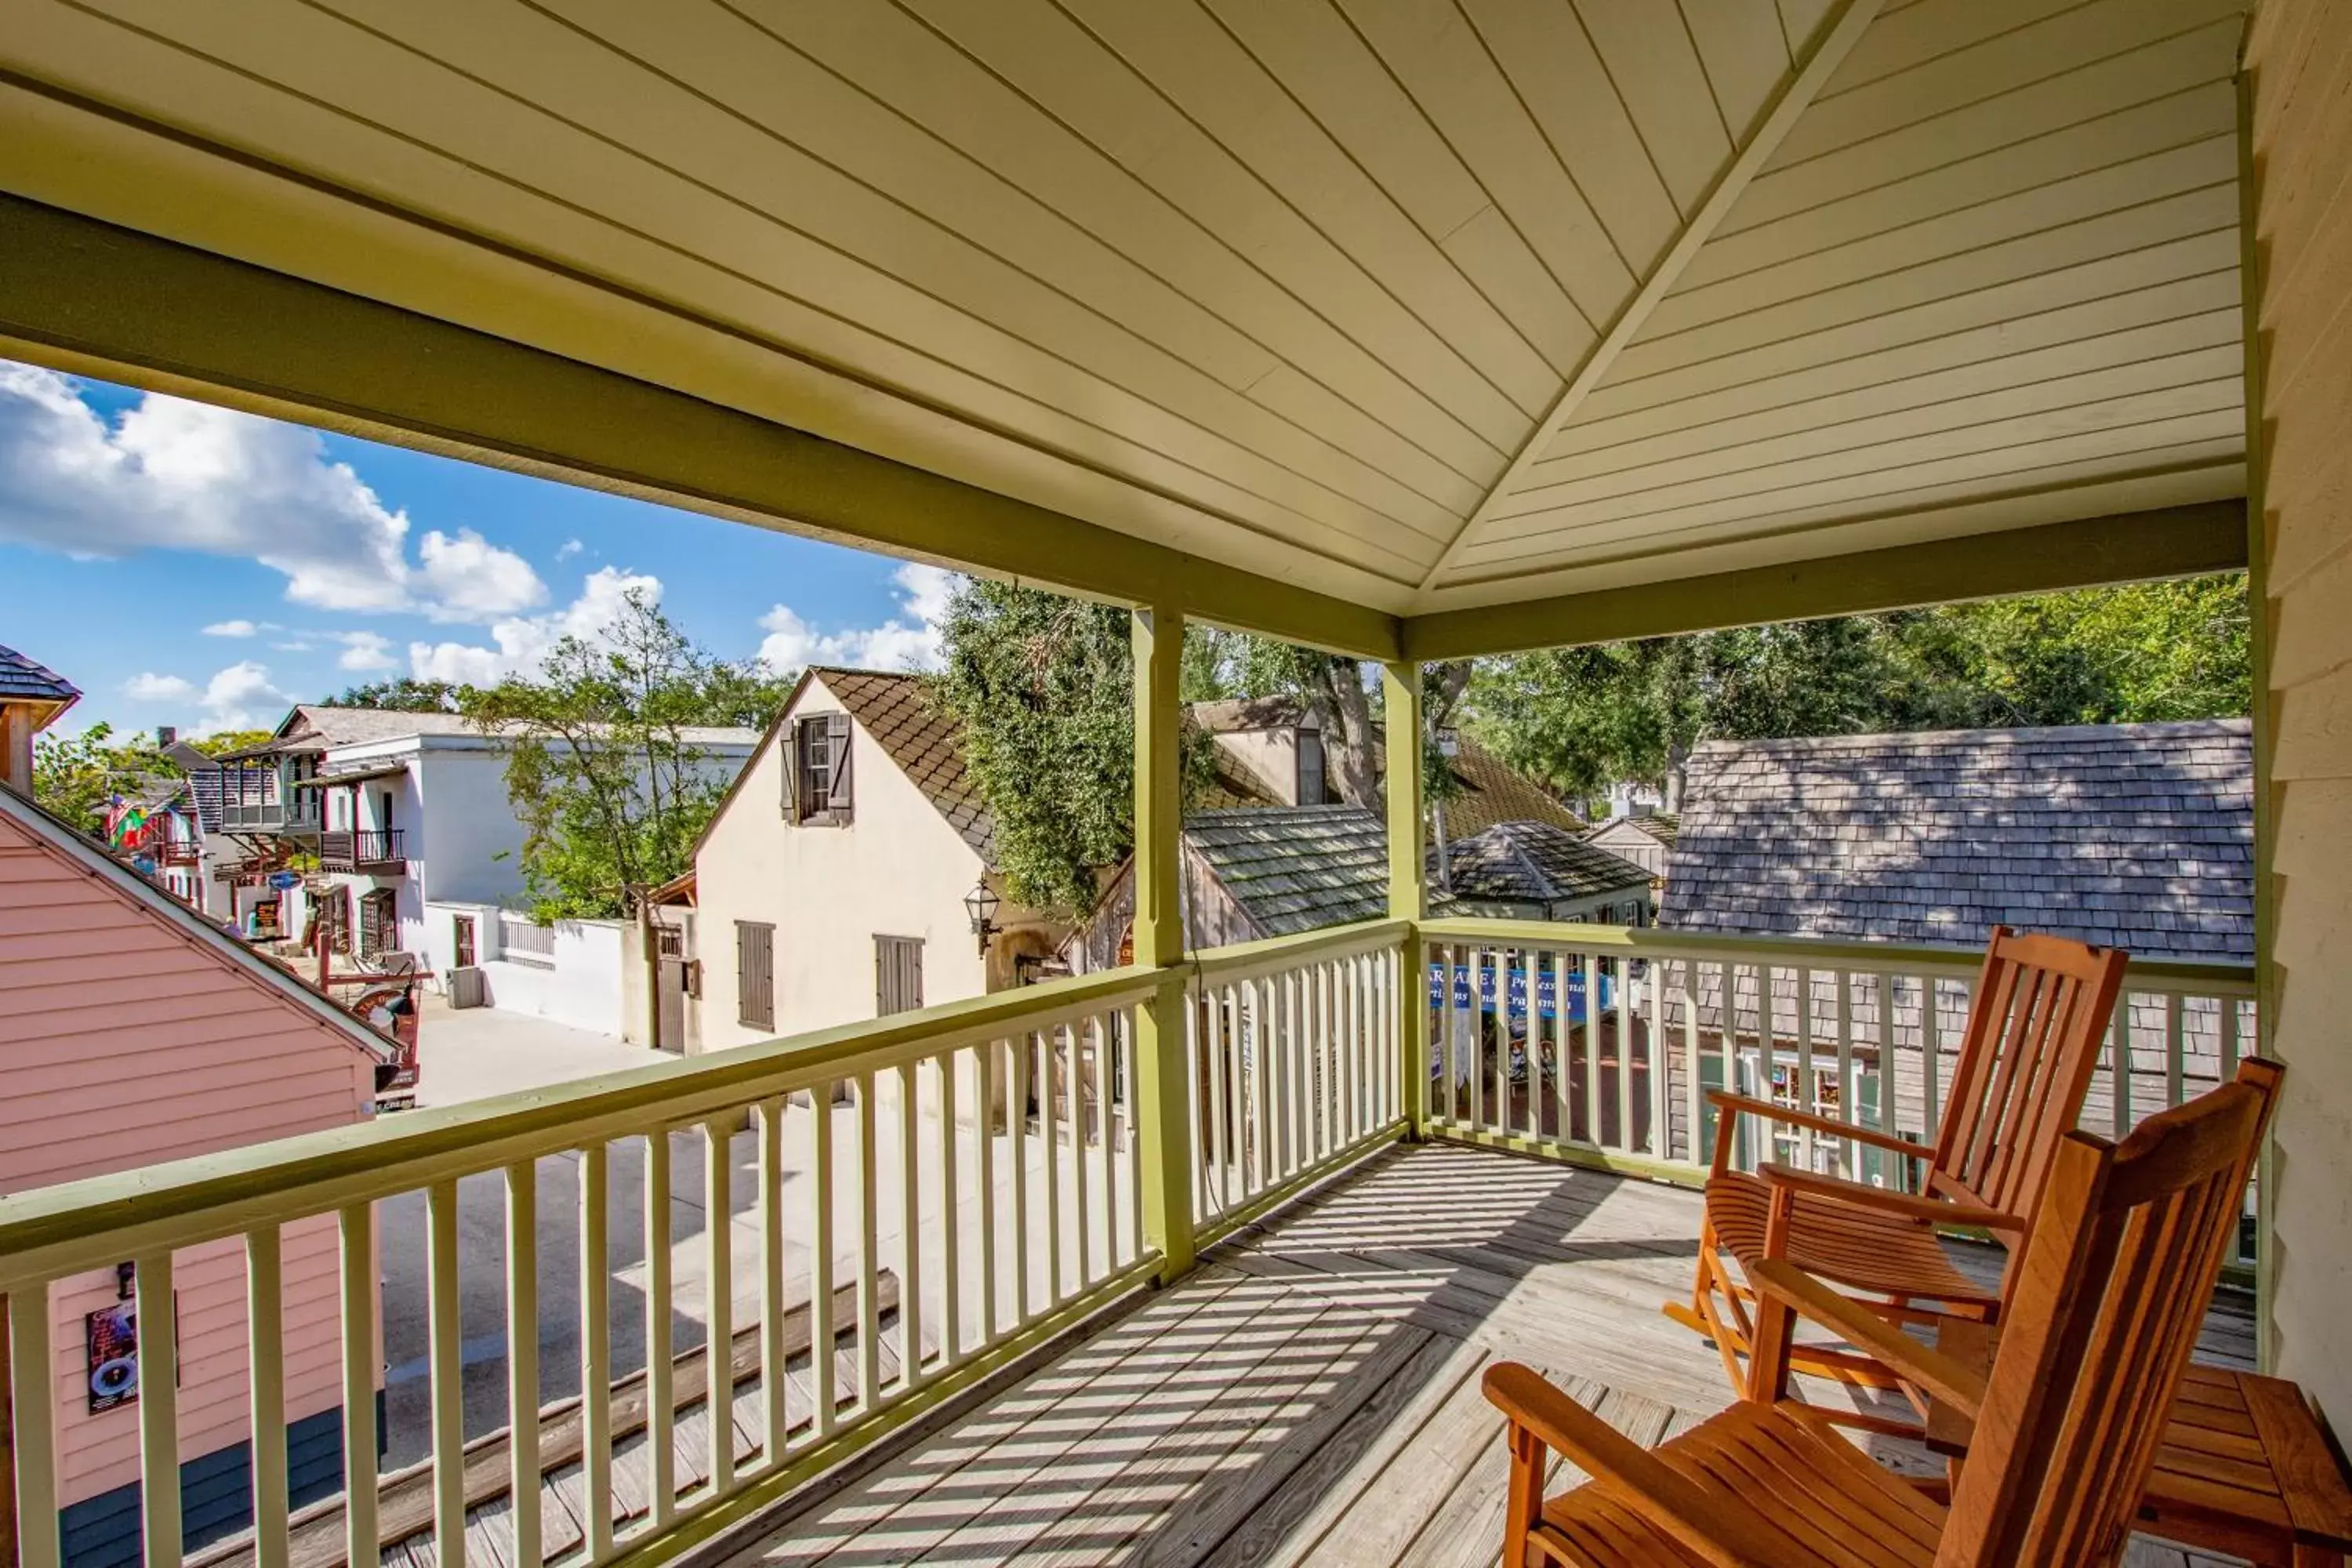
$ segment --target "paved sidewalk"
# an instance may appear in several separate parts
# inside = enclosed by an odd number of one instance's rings
[[[445,1106],[585,1078],[672,1058],[659,1052],[526,1014],[487,1008],[451,1009],[440,996],[424,996],[419,1036],[419,1107]]]

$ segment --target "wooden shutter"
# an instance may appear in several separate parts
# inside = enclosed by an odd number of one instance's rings
[[[833,713],[825,716],[829,742],[828,752],[830,764],[829,804],[833,821],[845,826],[853,820],[854,809],[851,773],[851,742],[852,721],[847,713]]]
[[[798,823],[799,777],[801,766],[800,731],[805,721],[796,720],[783,728],[779,737],[781,784],[781,813],[786,822]]]
[[[748,1027],[772,1028],[774,1025],[773,926],[766,923],[737,921],[739,1023]]]
[[[922,1007],[922,939],[877,935],[876,939],[877,1016],[885,1016]]]

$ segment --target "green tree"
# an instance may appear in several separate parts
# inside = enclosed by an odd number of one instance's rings
[[[36,737],[34,748],[34,797],[37,803],[61,819],[86,832],[102,832],[107,807],[114,796],[176,773],[174,766],[144,737],[116,744],[110,725],[101,721],[71,737],[47,733]]]
[[[462,690],[462,710],[476,729],[508,741],[507,791],[526,833],[520,859],[537,920],[609,917],[628,912],[642,891],[680,874],[690,863],[692,846],[726,790],[727,780],[717,758],[688,733],[697,727],[772,716],[746,710],[747,692],[764,689],[758,672],[715,658],[695,646],[650,600],[632,591],[611,622],[592,637],[566,637],[545,656],[536,679],[509,678],[490,688]]]
[[[1009,898],[1031,907],[1082,915],[1094,906],[1099,872],[1122,862],[1133,848],[1133,673],[1129,612],[1004,583],[973,579],[959,589],[942,625],[944,668],[930,695],[961,726],[965,763],[994,818],[998,860]],[[1182,741],[1187,801],[1196,799],[1213,779],[1213,742],[1188,721]],[[1206,665],[1190,669],[1195,690],[1219,696]]]
[[[330,700],[333,706],[427,712],[461,712],[467,687],[441,679],[403,676],[356,685]]]
[[[1481,662],[1467,700],[1477,732],[1507,763],[1587,802],[1618,781],[1659,786],[1676,806],[1683,763],[1698,741],[1914,730],[2145,721],[2241,715],[2250,710],[2251,659],[2244,576],[2230,574],[1538,652]]]

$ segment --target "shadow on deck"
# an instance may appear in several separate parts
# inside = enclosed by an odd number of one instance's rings
[[[854,1485],[779,1524],[729,1568],[867,1568],[883,1563],[1414,1564],[1492,1564],[1498,1559],[1505,1479],[1501,1419],[1479,1393],[1479,1372],[1498,1358],[1534,1364],[1640,1443],[1653,1444],[1721,1408],[1732,1396],[1712,1348],[1659,1314],[1661,1301],[1687,1290],[1700,1218],[1696,1194],[1496,1153],[1438,1145],[1391,1151],[1315,1198],[1214,1248],[1195,1275],[1122,1317],[1033,1376]],[[2212,1314],[2201,1354],[2233,1365],[2251,1363],[2251,1319],[2227,1300]],[[2181,1557],[2140,1542],[2133,1562],[2152,1567]],[[1927,1462],[1881,1438],[1881,1458],[1900,1467]],[[1991,1254],[1960,1246],[1977,1266],[1992,1267]]]

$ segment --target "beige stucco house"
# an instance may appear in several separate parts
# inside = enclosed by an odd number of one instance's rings
[[[995,893],[993,821],[964,769],[956,723],[932,707],[919,677],[818,667],[808,670],[738,777],[696,850],[691,959],[699,961],[698,995],[688,998],[687,1050],[708,1051],[989,993],[1016,984],[1057,946],[1064,930],[1006,903],[995,910],[983,947],[965,901],[985,881]]]

